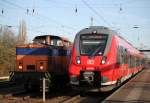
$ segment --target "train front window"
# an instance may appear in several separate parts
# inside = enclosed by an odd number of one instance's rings
[[[58,39],[54,39],[52,40],[51,41],[51,45],[58,46],[63,46],[62,40]]]
[[[34,43],[40,43],[45,44],[46,42],[46,37],[38,37],[34,39],[33,42]]]
[[[106,45],[107,39],[107,35],[104,35],[100,34],[102,35],[95,34],[97,35],[91,34],[93,35],[81,35],[80,40],[80,54],[83,55],[88,55],[89,56],[93,54],[94,52],[94,55],[102,55],[104,51]]]

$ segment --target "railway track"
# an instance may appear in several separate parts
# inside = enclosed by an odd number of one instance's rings
[[[18,84],[14,85],[10,85],[9,87],[1,88],[0,91],[0,103],[32,103],[32,98],[31,97],[35,95],[38,95],[34,92],[27,92],[24,88],[23,84],[20,85]],[[37,103],[37,99],[36,101],[35,99],[33,103]]]
[[[14,82],[6,81],[2,81],[4,82],[0,82],[0,89],[8,87],[15,85],[17,84]]]
[[[8,82],[8,85],[6,82],[7,86],[3,86],[3,88],[0,88],[0,103],[31,103],[29,102],[34,103],[41,103],[42,101],[42,93],[40,92],[34,91],[26,92],[26,91],[23,86],[23,84],[19,85],[19,84],[12,85],[11,83],[10,86]],[[47,95],[46,94],[47,99],[46,97],[46,102],[55,103],[59,103],[59,101],[62,101],[67,99],[71,97],[69,96],[73,96],[77,94],[72,92],[71,93],[67,91],[71,90],[69,89],[70,90],[66,89],[62,89],[61,91],[57,90],[56,94],[55,91],[53,91],[50,93],[46,93]],[[58,102],[53,102],[56,101]]]
[[[105,99],[109,94],[95,93],[88,93],[84,96],[86,97],[81,97],[78,92],[72,90],[71,88],[67,87],[60,90],[52,91],[50,93],[46,93],[46,102],[44,103],[82,103],[80,102],[85,103],[98,103]],[[0,103],[42,103],[42,93],[40,92],[35,91],[27,92],[24,90],[23,85],[16,84],[14,85],[10,85],[10,86],[6,88],[0,89]]]
[[[98,92],[100,93],[88,92],[90,93],[87,93],[84,97],[79,95],[79,94],[75,96],[69,98],[63,101],[59,102],[60,103],[99,103],[111,94],[109,93],[102,93]]]

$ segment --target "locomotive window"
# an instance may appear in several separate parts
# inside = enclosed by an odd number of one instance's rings
[[[45,44],[46,42],[46,38],[44,37],[40,38],[35,38],[33,41],[33,43],[40,43]]]
[[[63,46],[62,40],[58,39],[54,39],[52,40],[51,41],[51,45],[58,46]]]
[[[102,55],[104,51],[106,45],[107,39],[106,37],[108,36],[101,35],[97,35],[91,34],[93,35],[81,35],[80,40],[81,38],[80,43],[80,51],[81,55],[88,55],[89,56],[96,52],[95,56],[96,55]],[[98,52],[97,50],[98,48]]]
[[[55,45],[57,45],[57,39],[53,39],[52,41],[51,39],[51,45],[57,46]]]
[[[57,46],[63,46],[62,40],[58,40],[57,42]]]
[[[64,44],[63,42],[64,46],[69,47],[69,42],[65,42],[64,40]]]

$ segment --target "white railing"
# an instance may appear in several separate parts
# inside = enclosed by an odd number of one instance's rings
[[[0,80],[4,80],[9,79],[9,76],[3,76],[5,77],[0,77]]]

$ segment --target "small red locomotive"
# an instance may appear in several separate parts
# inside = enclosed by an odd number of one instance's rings
[[[141,71],[144,66],[143,62],[144,60],[144,55],[123,38],[117,34],[118,33],[106,27],[100,26],[91,26],[91,27],[83,29],[76,35],[73,46],[71,57],[71,62],[69,68],[70,83],[74,89],[77,89],[83,92],[91,90],[108,91],[112,90],[113,89],[129,78],[133,75],[140,71]]]
[[[34,88],[39,86],[36,86],[40,84],[40,79],[45,78],[47,79],[49,83],[47,84],[51,85],[63,82],[64,83],[68,81],[69,82],[68,74],[68,70],[70,58],[71,49],[72,43],[68,40],[64,38],[58,36],[48,35],[42,35],[34,38],[33,43],[18,45],[16,48],[16,69],[13,73],[12,80],[16,81],[20,81],[24,83],[25,88],[28,89],[29,87],[33,87]]]

